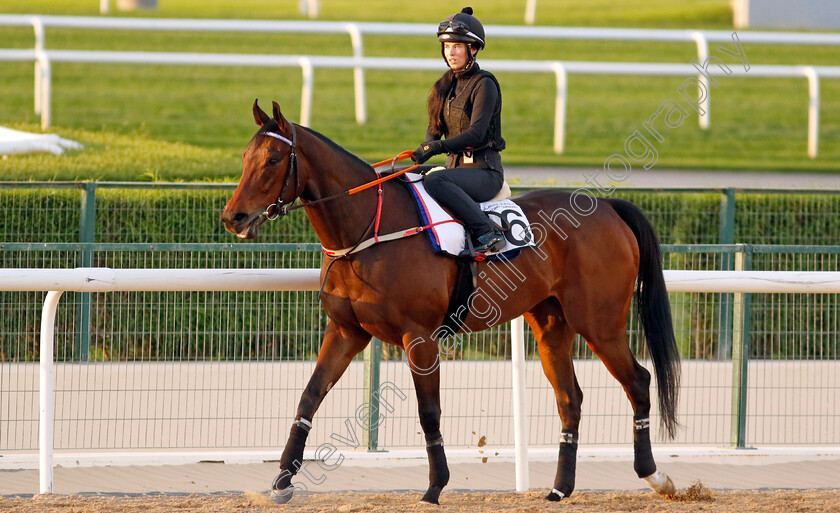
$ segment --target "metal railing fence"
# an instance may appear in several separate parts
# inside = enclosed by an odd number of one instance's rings
[[[232,241],[220,222],[220,214],[236,185],[228,183],[85,182],[0,182],[0,194],[4,200],[0,206],[3,217],[0,221],[0,240],[19,242],[189,243],[223,243]],[[260,235],[262,242],[311,243],[317,240],[305,216],[291,216],[280,223],[275,223],[271,230],[264,230]]]
[[[64,377],[57,392],[66,408],[56,416],[63,430],[56,447],[63,450],[86,450],[101,447],[129,449],[164,447],[223,447],[248,448],[272,446],[290,420],[300,391],[311,369],[326,320],[313,293],[256,292],[238,293],[117,292],[93,295],[86,304],[80,292],[61,303],[56,324],[56,358]],[[838,377],[838,294],[729,294],[671,293],[677,339],[685,365],[680,417],[686,426],[675,443],[690,445],[836,444]],[[93,265],[126,268],[171,267],[312,268],[320,261],[317,245],[259,244],[191,244],[7,243],[0,246],[3,267],[74,268],[82,253],[90,253]],[[512,445],[510,413],[499,397],[508,387],[504,362],[510,358],[511,331],[505,326],[456,339],[453,355],[445,361],[444,396],[483,407],[479,415],[449,405],[445,417],[448,445],[474,448],[480,435],[496,446]],[[79,418],[72,401],[81,394],[96,400],[97,394],[114,406],[127,396],[135,406],[161,400],[154,381],[164,379],[168,372],[191,377],[169,385],[185,397],[213,392],[225,396],[253,389],[273,405],[264,412],[241,413],[231,420],[223,411],[167,412],[181,428],[179,436],[143,432],[142,423],[161,429],[162,418],[132,419],[132,407],[123,406],[114,419],[95,411],[92,418]],[[664,245],[666,269],[719,270],[733,260],[739,269],[840,271],[840,247],[802,247],[730,245]],[[32,361],[38,359],[37,328],[42,294],[0,292],[3,319],[0,331],[0,391],[7,413],[37,394]],[[586,400],[582,444],[630,444],[633,431],[604,426],[622,426],[632,417],[621,390],[580,340],[574,354]],[[321,423],[342,422],[347,415],[345,406],[363,404],[376,386],[362,369],[373,364],[379,381],[395,383],[413,398],[402,351],[374,342],[330,395],[336,400],[318,413]],[[552,392],[539,369],[535,340],[528,334],[525,347],[532,445],[553,445],[560,430]],[[389,416],[389,427],[378,432],[368,448],[380,450],[415,446],[416,408],[406,407]],[[0,451],[31,451],[37,439],[37,410],[22,418],[0,414]],[[646,356],[637,319],[632,315],[628,325],[631,348],[644,363]],[[253,422],[259,434],[226,435],[238,418]],[[244,377],[258,370],[274,377],[264,391]],[[226,376],[222,384],[203,381],[216,374]],[[765,405],[773,394],[788,398]],[[198,429],[203,421],[213,428]]]
[[[316,297],[309,293],[276,292],[186,292],[177,294],[162,292],[123,292],[94,296],[89,293],[68,291],[57,314],[56,361],[108,361],[311,360],[317,353],[325,322]],[[319,267],[321,255],[317,244],[203,244],[5,243],[0,250],[0,268],[75,268],[82,259],[88,259],[90,267],[137,268],[288,268],[305,269]],[[8,314],[2,317],[0,361],[30,361],[37,358],[37,349],[30,338],[38,326],[37,292],[5,293]],[[190,334],[188,342],[181,337],[185,331]],[[18,302],[10,299],[19,294]]]

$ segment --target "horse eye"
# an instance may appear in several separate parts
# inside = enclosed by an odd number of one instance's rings
[[[277,159],[272,158],[268,160],[268,163],[271,165],[275,165],[280,161]]]

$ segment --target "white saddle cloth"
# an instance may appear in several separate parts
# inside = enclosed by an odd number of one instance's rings
[[[405,177],[413,183],[408,184],[417,204],[424,225],[431,225],[426,231],[435,250],[455,256],[459,256],[465,247],[465,228],[440,206],[438,202],[428,194],[418,174],[406,173]],[[499,228],[505,232],[506,246],[499,252],[492,254],[505,253],[536,245],[528,220],[520,206],[508,198],[511,190],[505,182],[499,195],[493,200],[479,204],[481,208]],[[506,192],[505,199],[495,200],[501,196]]]

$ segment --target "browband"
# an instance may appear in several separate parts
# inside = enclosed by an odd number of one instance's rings
[[[274,138],[282,141],[293,147],[294,147],[294,143],[289,139],[279,134],[272,132],[263,132],[263,134]]]

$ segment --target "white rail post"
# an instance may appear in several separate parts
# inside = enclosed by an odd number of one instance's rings
[[[809,88],[808,130],[808,155],[811,159],[815,159],[818,153],[819,133],[819,114],[820,104],[819,77],[816,71],[813,67],[808,66],[802,69],[808,80]]]
[[[305,13],[309,18],[314,19],[318,17],[319,11],[319,0],[302,0],[302,4],[305,5],[306,13]]]
[[[527,0],[526,4],[525,21],[526,25],[533,25],[535,22],[536,10],[536,6],[537,0]]]
[[[357,124],[366,124],[366,96],[364,68],[360,65],[354,68],[355,104],[355,112]],[[363,41],[361,32],[356,24],[350,22],[347,26],[347,30],[351,37],[354,58],[361,60],[364,56],[363,51]]]
[[[698,107],[705,113],[698,117],[699,125],[701,129],[706,130],[710,127],[710,90],[708,78],[701,73],[698,78],[705,90],[705,97]],[[701,67],[708,58],[708,43],[704,33],[697,31],[692,31],[692,37],[696,43],[699,63]],[[703,94],[702,89],[699,94]]]
[[[40,97],[41,119],[41,126],[45,131],[51,124],[51,66],[49,58],[45,51],[38,51],[36,54],[36,65],[40,70],[40,91],[36,91],[36,97]]]
[[[554,62],[552,65],[556,78],[556,98],[555,119],[554,142],[554,152],[557,154],[562,154],[564,150],[566,109],[567,99],[567,73],[565,67],[562,62]]]
[[[525,380],[525,355],[524,322],[523,317],[519,317],[511,321],[511,345],[512,373],[513,407],[515,448],[515,469],[516,491],[529,491],[528,445],[528,413]]]
[[[34,111],[36,115],[40,115],[42,111],[41,80],[42,82],[40,62],[36,59],[34,67]],[[36,54],[44,51],[45,45],[45,40],[44,27],[41,18],[34,15],[31,19],[31,23],[33,27],[35,40],[35,48]]]
[[[110,0],[100,0],[100,13],[102,14],[106,14],[109,12],[110,8]]]
[[[300,64],[302,71],[302,94],[301,101],[300,124],[304,126],[310,126],[311,118],[311,111],[313,92],[313,67],[311,61],[308,57],[300,57]]]
[[[54,439],[54,377],[55,373],[54,358],[54,329],[57,305],[64,291],[49,291],[46,296],[42,310],[40,345],[40,379],[39,402],[40,414],[39,418],[40,494],[53,493],[53,461]]]

